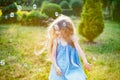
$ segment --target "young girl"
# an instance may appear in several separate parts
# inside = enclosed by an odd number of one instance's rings
[[[79,59],[79,56],[81,56],[84,63],[84,67],[88,70],[90,70],[90,65],[86,59],[86,58],[83,52],[78,43],[78,41],[75,35],[74,34],[74,26],[71,20],[66,16],[62,15],[60,16],[51,24],[49,28],[50,42],[50,51],[49,51],[52,62],[51,71],[50,70],[49,80],[86,80],[86,76],[82,68],[82,66]]]

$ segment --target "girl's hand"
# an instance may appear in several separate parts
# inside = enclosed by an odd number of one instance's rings
[[[84,63],[85,70],[86,68],[89,72],[91,69],[91,67],[92,65],[88,63]]]
[[[60,76],[62,75],[60,68],[57,66],[56,69],[57,74]]]

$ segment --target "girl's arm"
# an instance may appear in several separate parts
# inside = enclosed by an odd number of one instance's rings
[[[91,66],[88,62],[85,55],[78,42],[78,40],[76,36],[72,36],[72,40],[76,49],[77,50],[79,55],[82,59],[84,64],[84,67],[89,70],[90,70],[90,66]]]
[[[55,39],[53,42],[53,46],[52,50],[51,59],[54,66],[57,67],[56,60],[56,54],[57,42]]]
[[[58,75],[61,75],[61,71],[58,66],[56,62],[56,54],[57,44],[57,40],[54,40],[53,45],[51,58],[53,64],[55,68]]]

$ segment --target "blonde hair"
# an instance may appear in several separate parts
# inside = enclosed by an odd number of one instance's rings
[[[57,40],[58,34],[56,34],[56,31],[60,31],[62,36],[65,40],[66,41],[72,46],[74,47],[73,41],[70,39],[71,37],[74,33],[74,27],[73,23],[69,17],[62,15],[57,18],[57,19],[52,22],[48,28],[49,42],[49,53],[51,56],[53,46],[53,42],[56,38]]]

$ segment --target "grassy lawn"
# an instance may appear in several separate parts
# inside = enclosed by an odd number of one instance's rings
[[[51,62],[48,59],[47,50],[46,50],[41,54],[37,56],[34,54],[39,52],[39,50],[43,49],[47,41],[47,28],[43,27],[37,27],[29,26],[29,27],[17,25],[16,24],[13,24],[9,25],[0,25],[0,61],[4,63],[2,64],[0,66],[0,80],[48,80],[48,77],[50,69]],[[104,32],[95,40],[96,44],[89,44],[85,43],[85,39],[83,37],[79,36],[79,42],[82,48],[86,54],[88,60],[92,65],[92,71],[89,72],[85,71],[88,77],[88,80],[120,80],[120,24],[118,23],[113,22],[109,21],[105,21],[105,25]],[[74,24],[78,24],[79,21],[78,20],[74,20]]]

